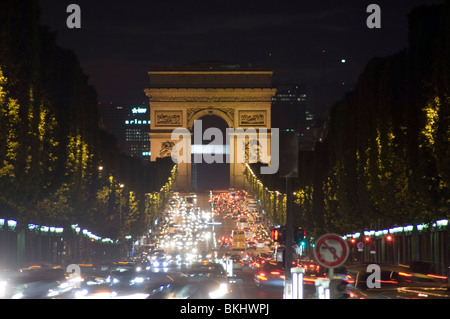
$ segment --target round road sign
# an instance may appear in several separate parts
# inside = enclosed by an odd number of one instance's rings
[[[337,267],[343,264],[346,260],[348,256],[349,252],[348,245],[339,235],[335,234],[325,234],[318,239],[315,245],[314,254],[318,263],[327,268],[332,268]]]

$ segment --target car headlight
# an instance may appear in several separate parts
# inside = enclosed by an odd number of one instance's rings
[[[143,283],[144,282],[144,278],[142,277],[137,277],[134,279],[134,283]]]
[[[47,295],[47,297],[54,297],[60,294],[59,293],[57,290],[54,290],[50,289]]]
[[[88,290],[84,289],[82,290],[77,290],[74,295],[76,299],[80,299],[85,298],[88,294]]]
[[[223,297],[224,296],[228,293],[228,284],[224,283],[221,283],[218,289],[210,292],[209,293],[210,298],[214,299]]]
[[[6,291],[7,281],[0,281],[0,298],[4,298],[6,295]]]
[[[21,292],[19,292],[15,294],[12,296],[12,299],[20,299],[24,297],[24,294]]]

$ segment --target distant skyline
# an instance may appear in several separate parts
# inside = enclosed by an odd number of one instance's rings
[[[148,80],[147,72],[150,65],[187,63],[205,60],[218,60],[238,64],[268,65],[274,72],[274,83],[285,81],[312,84],[324,81],[354,84],[370,59],[390,55],[407,47],[407,14],[416,6],[442,3],[442,0],[415,0],[335,1],[327,0],[315,2],[282,1],[206,1],[202,0],[192,1],[147,1],[133,0],[129,1],[83,0],[72,1],[50,0],[41,0],[41,23],[57,33],[57,41],[61,47],[73,50],[77,54],[84,71],[97,91],[99,101],[103,103],[115,103],[140,104],[149,102],[143,91],[147,86]],[[66,7],[74,2],[81,7],[81,29],[68,29],[66,25]],[[371,2],[381,6],[381,29],[369,29],[366,25],[367,14],[366,9]]]

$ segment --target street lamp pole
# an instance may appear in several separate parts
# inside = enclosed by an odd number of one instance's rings
[[[294,238],[293,233],[293,215],[292,211],[293,205],[292,179],[288,177],[286,179],[286,236],[285,259],[285,275],[287,280],[292,280],[290,269],[292,267],[293,255],[294,252],[293,247]]]

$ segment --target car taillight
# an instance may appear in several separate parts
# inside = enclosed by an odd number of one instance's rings
[[[259,273],[261,274],[257,275],[257,278],[261,279],[259,280],[264,280],[264,281],[268,280],[265,274],[266,273]]]
[[[413,275],[409,273],[401,272],[397,273],[401,276],[410,277],[414,276]]]
[[[357,298],[358,297],[356,293],[350,291],[349,293],[349,297],[352,298]]]
[[[315,279],[313,278],[304,277],[304,279],[303,279],[305,284],[313,284],[315,283]]]
[[[271,274],[274,275],[280,275],[280,272],[276,271],[272,271]]]

